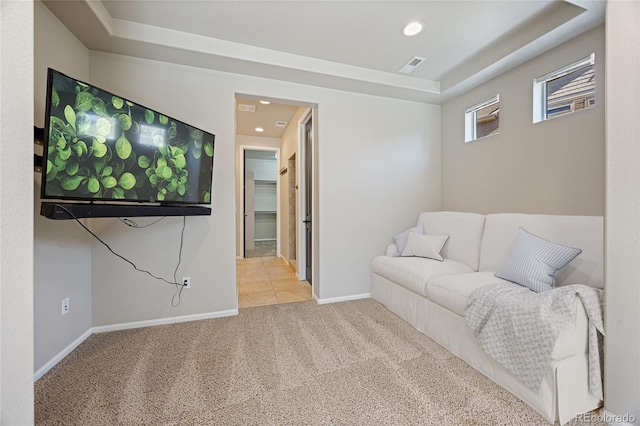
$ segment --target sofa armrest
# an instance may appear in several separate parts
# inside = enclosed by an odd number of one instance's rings
[[[588,353],[588,329],[589,319],[583,304],[579,296],[575,295],[574,303],[576,311],[574,319],[567,328],[559,336],[554,347],[551,357],[555,360],[560,360],[575,355],[580,355]]]
[[[386,250],[385,255],[391,257],[397,252],[397,248],[396,244],[393,243],[389,245]]]

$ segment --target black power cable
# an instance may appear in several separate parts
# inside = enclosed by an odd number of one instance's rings
[[[157,280],[176,286],[176,291],[171,300],[171,306],[176,307],[181,303],[181,294],[184,287],[182,284],[177,282],[177,272],[181,262],[185,229],[186,225],[186,216],[183,216],[183,224],[181,232],[180,244],[178,256],[178,262],[174,271],[173,278],[174,278],[173,282],[161,277],[155,275],[149,271],[139,268],[136,264],[113,250],[108,244],[86,226],[70,211],[63,205],[58,206],[63,210],[79,224],[86,231],[90,234],[110,251],[112,254],[128,263],[137,271],[145,273]],[[165,218],[164,217],[148,225],[142,226],[143,227],[149,226],[160,221]],[[175,301],[176,296],[178,296],[177,303]],[[133,226],[131,227],[142,228],[137,226]]]
[[[118,218],[118,220],[129,227],[139,229],[141,229],[149,227],[157,223],[166,218],[166,216],[163,216],[163,217],[148,224],[144,225],[140,225],[136,222],[128,218]]]
[[[184,232],[186,224],[186,216],[183,216],[183,225],[181,233],[180,244],[178,255],[178,261],[173,275],[174,279],[174,283],[176,286],[176,291],[172,297],[171,302],[172,307],[176,307],[180,304],[182,291],[184,290],[184,283],[178,283],[177,278],[177,272],[181,262],[182,253],[184,236]],[[177,295],[177,303],[174,302]]]

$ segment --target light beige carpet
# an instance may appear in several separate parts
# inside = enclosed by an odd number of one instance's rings
[[[35,384],[35,415],[37,425],[452,425],[544,425],[549,424],[536,412],[371,299],[324,305],[307,302],[242,309],[239,316],[93,335]]]

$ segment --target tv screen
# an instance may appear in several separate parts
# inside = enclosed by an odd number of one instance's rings
[[[94,86],[49,69],[46,107],[42,191],[42,198],[63,200],[153,202],[172,204],[210,204],[211,197],[214,145],[214,135]]]

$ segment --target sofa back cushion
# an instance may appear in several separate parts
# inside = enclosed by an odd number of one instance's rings
[[[485,216],[480,214],[461,212],[445,212],[425,212],[420,215],[418,221],[418,225],[424,224],[425,228],[425,234],[430,235],[449,235],[450,237],[446,243],[441,253],[443,259],[450,259],[466,265],[476,271],[478,270],[480,253],[480,247],[485,221]]]
[[[567,246],[581,249],[582,253],[564,268],[556,280],[556,287],[569,284],[583,284],[598,288],[603,288],[603,265],[604,261],[603,218],[599,216],[573,216],[551,215],[515,214],[491,214],[486,216],[486,221],[481,246],[479,271],[498,271],[503,265],[510,251],[520,227],[533,234],[550,241]]]

